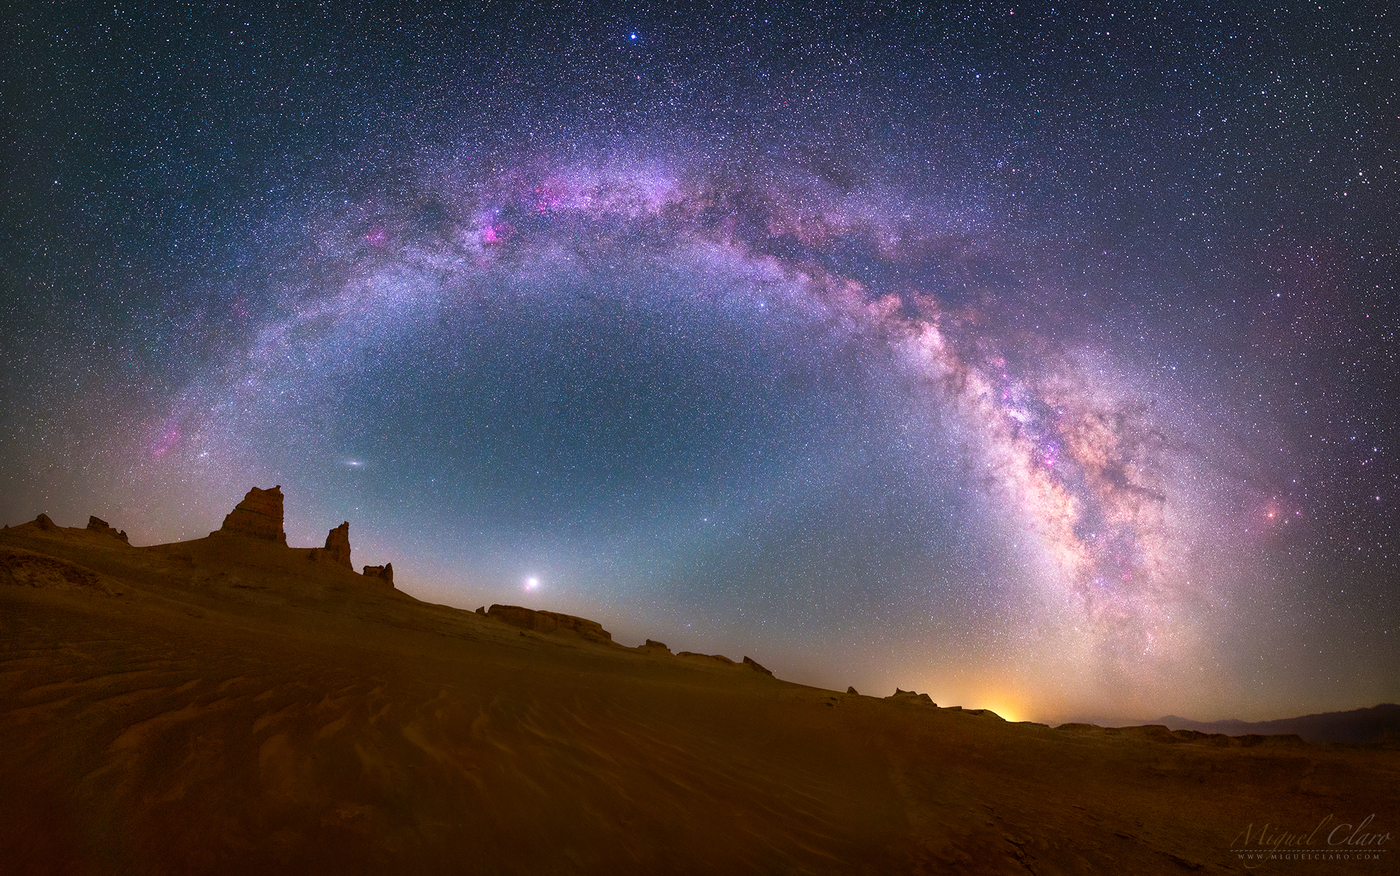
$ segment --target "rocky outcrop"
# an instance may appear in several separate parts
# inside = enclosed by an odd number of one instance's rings
[[[126,532],[117,530],[106,522],[95,516],[90,516],[87,526],[87,530],[109,535],[123,542],[129,543],[129,539]]]
[[[545,633],[561,631],[571,632],[591,641],[611,643],[611,634],[595,621],[548,611],[539,611],[517,606],[493,604],[486,613],[487,616],[519,628]]]
[[[269,490],[254,487],[225,519],[220,530],[212,534],[272,541],[286,546],[287,542],[283,524],[283,496],[279,485]]]
[[[647,639],[644,645],[639,647],[642,650],[657,650],[669,654],[671,653],[669,647],[664,643],[655,640]]]
[[[886,699],[923,703],[929,705],[936,705],[928,694],[921,694],[911,690],[906,691],[896,688],[896,692]]]
[[[852,686],[848,686],[846,693],[849,695],[859,695],[858,691]]]
[[[990,709],[968,709],[963,711],[966,714],[985,717],[989,717],[999,721],[1005,721],[1005,719],[994,711]]]
[[[742,665],[757,672],[771,677],[774,674],[769,670],[747,656],[743,656]]]
[[[4,526],[4,530],[27,536],[41,533],[50,538],[67,538],[69,530],[59,526],[45,513],[39,513],[33,520],[19,524],[13,528],[8,525]]]
[[[675,655],[679,657],[703,660],[715,662],[728,666],[735,666],[736,664],[729,658],[723,655],[708,655],[696,652],[682,651]]]
[[[20,549],[0,548],[0,585],[24,586],[37,589],[41,588],[96,591],[109,596],[121,596],[126,591],[110,579],[86,567],[55,557]]]
[[[678,657],[715,663],[725,666],[746,668],[770,677],[774,677],[772,672],[748,656],[743,657],[741,662],[737,663],[726,656],[718,654],[708,655],[696,652],[682,651],[675,654]],[[648,639],[648,645],[653,644]]]
[[[364,577],[374,579],[379,583],[393,589],[393,571],[391,563],[387,563],[382,566],[363,566],[363,573]]]
[[[349,537],[349,523],[347,521],[329,531],[324,548],[328,560],[347,569],[353,570]]]

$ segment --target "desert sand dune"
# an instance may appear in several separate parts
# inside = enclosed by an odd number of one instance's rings
[[[480,614],[424,604],[340,563],[266,539],[226,534],[174,545],[134,548],[112,533],[48,525],[8,528],[0,542],[0,873],[1161,873],[1245,871],[1232,847],[1247,828],[1301,831],[1375,816],[1367,835],[1392,830],[1400,755],[1394,748],[1307,745],[1284,738],[1241,741],[1151,728],[1117,730],[1007,723],[993,714],[940,708],[916,696],[869,697],[790,684],[744,664],[675,655],[658,643],[633,649],[564,627],[542,632]],[[1319,861],[1308,872],[1387,872],[1388,841],[1348,847],[1349,859]],[[1271,862],[1260,871],[1297,870],[1301,863]],[[1310,850],[1335,853],[1318,835]]]

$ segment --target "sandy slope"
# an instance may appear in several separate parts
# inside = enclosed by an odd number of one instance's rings
[[[835,693],[782,682],[743,667],[520,630],[486,617],[418,603],[344,570],[307,561],[306,552],[224,538],[137,549],[95,532],[11,529],[0,535],[0,654],[0,873],[402,872],[485,873],[1173,873],[1246,869],[1229,848],[1249,825],[1306,834],[1324,820],[1357,821],[1374,812],[1368,833],[1396,831],[1400,753],[1393,749],[1326,747],[1271,741],[1250,748],[1150,731],[1057,730],[922,704]],[[1392,839],[1370,860],[1277,862],[1261,871],[1385,873],[1395,864]],[[1326,852],[1326,830],[1314,837],[1312,852]]]

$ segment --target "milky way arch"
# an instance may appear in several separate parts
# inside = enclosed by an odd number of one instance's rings
[[[436,331],[508,286],[546,314],[568,275],[586,287],[606,273],[633,297],[624,307],[670,307],[683,297],[689,310],[774,307],[796,319],[798,337],[820,352],[842,347],[873,351],[957,434],[960,489],[975,489],[992,513],[968,526],[995,529],[1019,580],[1012,583],[1017,649],[1059,667],[1051,679],[1067,688],[1125,693],[1178,675],[1212,633],[1206,618],[1227,599],[1227,575],[1203,581],[1200,565],[1211,561],[1213,515],[1223,501],[1218,473],[1191,437],[1197,415],[1108,350],[1096,349],[1066,319],[1069,293],[1037,270],[1036,261],[955,211],[893,201],[889,194],[840,193],[817,181],[748,174],[741,182],[713,176],[694,178],[651,167],[594,165],[474,177],[462,171],[437,172],[402,197],[349,203],[336,220],[324,220],[300,268],[281,289],[278,311],[257,323],[245,350],[187,391],[152,440],[152,454],[164,454],[178,434],[192,455],[230,446],[236,432],[256,430],[290,396],[300,397],[299,413],[278,427],[314,443],[319,424],[304,414],[306,401],[345,370],[373,370],[375,356]],[[694,284],[648,298],[650,278],[676,266]]]

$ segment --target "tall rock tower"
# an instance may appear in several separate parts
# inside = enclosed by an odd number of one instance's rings
[[[352,571],[353,567],[351,560],[351,548],[349,538],[349,523],[347,521],[329,531],[325,544],[324,549],[334,563]]]

